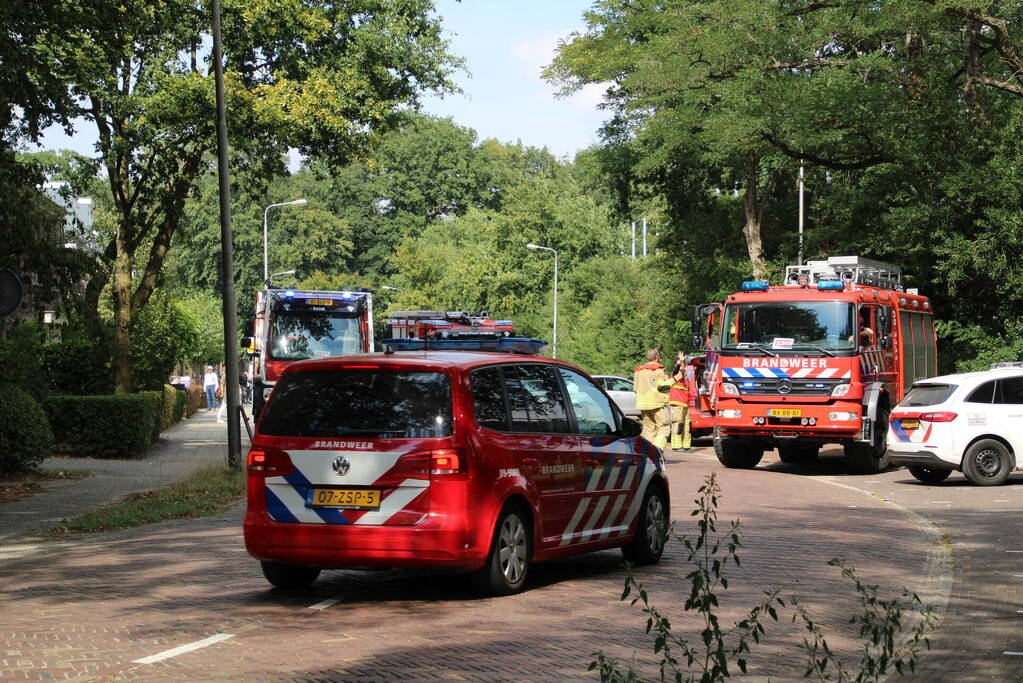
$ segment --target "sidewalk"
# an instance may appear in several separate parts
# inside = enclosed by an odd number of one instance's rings
[[[111,460],[57,457],[49,458],[42,463],[42,469],[61,470],[85,470],[97,473],[84,479],[48,482],[46,491],[23,499],[0,505],[0,545],[10,544],[16,540],[43,532],[57,525],[63,520],[77,516],[101,505],[120,501],[126,495],[163,487],[181,480],[197,469],[209,465],[227,465],[227,424],[217,424],[215,411],[201,409],[196,415],[167,429],[143,458],[131,460]],[[243,421],[241,426],[242,458],[247,451],[248,437]]]

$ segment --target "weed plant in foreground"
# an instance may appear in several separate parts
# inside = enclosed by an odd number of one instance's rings
[[[107,531],[132,527],[155,522],[179,518],[191,518],[217,514],[244,495],[246,474],[243,470],[232,470],[228,468],[211,466],[196,470],[184,480],[161,489],[130,495],[123,501],[101,507],[75,518],[67,520],[50,532],[54,534]]]
[[[682,609],[699,614],[703,625],[696,639],[676,634],[668,618],[654,604],[652,597],[626,563],[627,574],[621,599],[641,602],[647,618],[645,630],[654,637],[653,654],[659,657],[660,680],[710,683],[732,677],[732,664],[744,674],[747,670],[747,658],[765,631],[764,624],[767,619],[777,621],[786,604],[777,590],[765,592],[765,598],[732,626],[723,629],[716,614],[719,592],[728,589],[727,565],[741,566],[738,551],[742,546],[741,522],[733,520],[727,532],[717,532],[717,511],[721,490],[714,474],[710,474],[699,489],[692,516],[697,518],[696,536],[674,533],[674,523],[664,531],[667,540],[673,539],[683,546],[685,565],[691,569],[684,577],[691,589]],[[805,670],[782,677],[861,683],[880,680],[891,672],[912,672],[922,648],[929,648],[929,636],[939,621],[932,607],[925,607],[916,594],[903,589],[899,596],[888,600],[880,598],[878,586],[863,583],[842,559],[832,559],[828,564],[839,568],[857,594],[861,610],[849,618],[849,623],[857,625],[862,644],[859,663],[854,669],[844,664],[829,646],[823,629],[795,595],[789,598],[793,621],[806,629],[799,646],[807,656]],[[599,670],[602,681],[643,681],[631,665],[623,670],[619,661],[598,650],[588,670]]]

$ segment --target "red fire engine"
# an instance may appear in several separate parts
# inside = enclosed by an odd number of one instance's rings
[[[771,287],[767,281],[744,282],[742,290],[728,297],[725,303],[694,307],[694,344],[706,346],[706,367],[698,392],[706,410],[696,417],[713,421],[715,451],[720,462],[730,468],[753,468],[766,451],[776,447],[783,463],[814,461],[823,443],[841,443],[848,463],[857,470],[873,474],[886,466],[887,416],[915,380],[937,374],[936,338],[930,301],[913,289],[903,290],[899,267],[854,256],[842,256],[786,268],[785,285]]]
[[[385,323],[384,339],[484,339],[508,337],[514,336],[514,326],[511,320],[491,320],[487,312],[472,314],[460,311],[395,311],[388,314]]]
[[[251,336],[242,339],[242,346],[248,349],[253,361],[252,375],[253,387],[253,416],[258,418],[263,405],[286,366],[300,360],[366,353],[374,351],[372,303],[372,292],[361,288],[351,291],[322,291],[267,288],[257,293],[253,329],[247,331]]]

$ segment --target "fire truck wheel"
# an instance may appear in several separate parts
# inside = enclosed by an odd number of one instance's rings
[[[743,469],[752,469],[759,463],[763,456],[764,448],[755,443],[739,440],[716,437],[714,441],[715,453],[719,461],[728,468]]]
[[[285,590],[294,590],[308,587],[317,579],[321,571],[319,568],[264,561],[260,563],[265,578],[276,587]]]
[[[1002,442],[992,439],[984,439],[974,443],[967,451],[964,457],[962,470],[967,479],[974,484],[983,486],[1002,485],[1015,467],[1013,455]]]
[[[918,465],[908,466],[908,468],[911,474],[920,481],[926,483],[940,483],[950,476],[952,470],[946,469],[941,469]]]
[[[622,548],[624,558],[634,564],[641,565],[655,564],[659,561],[663,552],[667,533],[667,522],[668,508],[666,499],[663,491],[659,486],[650,485],[645,493],[638,520],[636,534],[631,542]]]
[[[874,444],[855,443],[844,445],[845,460],[852,469],[861,474],[876,474],[886,469],[890,464],[890,456],[887,452],[886,446],[882,444],[880,452]]]
[[[813,462],[817,460],[820,448],[818,445],[804,445],[791,444],[778,447],[779,458],[783,463],[792,464],[803,464]]]
[[[506,504],[496,524],[488,557],[484,566],[472,575],[473,582],[480,591],[489,595],[508,595],[519,592],[525,583],[532,554],[532,531],[528,522],[528,517],[518,505]]]

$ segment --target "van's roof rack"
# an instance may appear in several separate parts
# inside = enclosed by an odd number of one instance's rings
[[[386,353],[392,353],[396,351],[477,351],[515,353],[534,355],[540,355],[547,348],[547,342],[539,339],[519,337],[506,337],[502,338],[478,339],[425,339],[407,338],[382,340]]]
[[[1023,368],[1023,361],[1005,361],[1003,362],[998,362],[992,363],[990,369],[1013,368]]]

